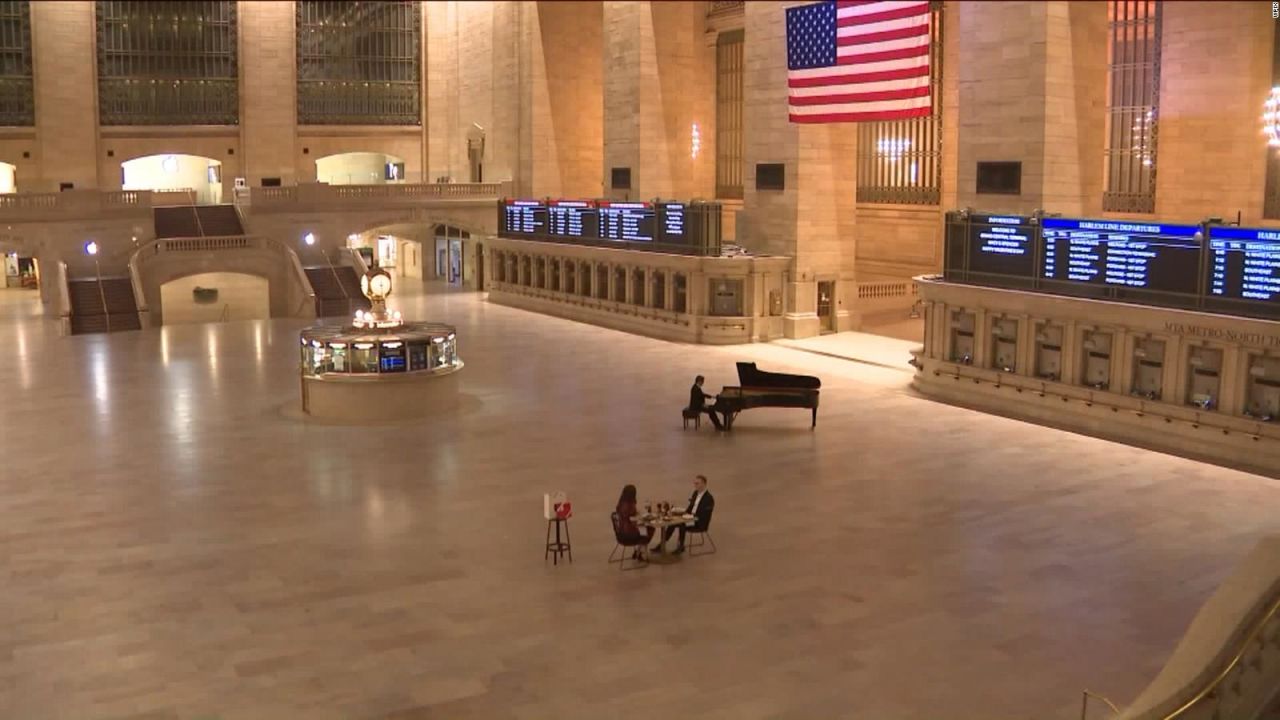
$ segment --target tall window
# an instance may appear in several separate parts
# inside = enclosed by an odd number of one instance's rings
[[[720,33],[717,38],[717,66],[716,163],[716,197],[721,198],[743,198],[742,168],[743,162],[743,127],[744,31],[739,29]]]
[[[930,41],[929,60],[931,71],[931,113],[927,116],[902,120],[866,122],[858,124],[857,202],[926,205],[939,205],[941,197],[941,146],[943,14],[940,2],[933,2],[930,16]]]
[[[297,4],[297,57],[298,123],[305,124],[420,125],[421,8],[419,3],[396,1],[300,0]]]
[[[1156,151],[1160,62],[1161,4],[1155,0],[1108,0],[1108,14],[1110,35],[1108,56],[1107,135],[1105,154],[1105,187],[1102,208],[1107,211],[1138,213],[1153,213],[1155,203]]]
[[[25,0],[6,0],[0,3],[0,126],[34,126],[34,100],[32,72],[29,3]]]
[[[143,2],[134,0],[100,0],[97,4],[99,111],[102,125],[135,125],[238,124],[237,16],[236,2],[208,0]]]
[[[1264,219],[1280,219],[1280,148],[1267,146],[1265,150],[1266,154],[1266,169],[1264,199]],[[1280,23],[1273,23],[1272,87],[1280,87]]]

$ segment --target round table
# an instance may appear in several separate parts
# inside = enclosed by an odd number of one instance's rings
[[[654,528],[660,542],[658,551],[648,553],[649,562],[657,564],[670,564],[680,561],[680,555],[666,552],[666,543],[665,532],[666,528],[688,525],[692,525],[697,519],[694,515],[681,512],[667,516],[659,515],[639,515],[633,519],[638,526],[650,527]]]

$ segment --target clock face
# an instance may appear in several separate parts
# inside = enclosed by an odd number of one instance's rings
[[[363,275],[360,280],[362,293],[366,295],[366,296],[370,294],[370,279],[367,275]]]
[[[381,296],[385,296],[389,294],[391,289],[391,280],[389,276],[380,274],[373,277],[369,282],[370,288],[374,294]]]

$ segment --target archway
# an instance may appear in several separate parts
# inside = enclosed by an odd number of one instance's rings
[[[0,194],[12,194],[17,192],[16,183],[16,166],[10,163],[0,162]]]
[[[235,272],[208,272],[179,277],[160,285],[161,309],[164,324],[202,323],[270,318],[270,285],[267,277]]]
[[[399,183],[405,181],[405,163],[401,158],[383,153],[375,152],[349,152],[322,157],[316,160],[317,181],[331,185]]]
[[[125,190],[148,190],[160,192],[190,192],[196,204],[220,204],[222,199],[221,162],[207,157],[179,154],[162,154],[136,158],[121,163],[123,175],[121,187]]]

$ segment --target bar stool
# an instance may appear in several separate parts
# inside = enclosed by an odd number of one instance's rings
[[[544,555],[544,563],[549,556],[553,561],[553,565],[557,565],[560,557],[567,554],[568,560],[572,564],[572,555],[568,524],[568,518],[554,518],[548,520],[546,542],[546,549]],[[554,542],[552,538],[552,529],[554,525]],[[563,539],[560,533],[563,525]]]

